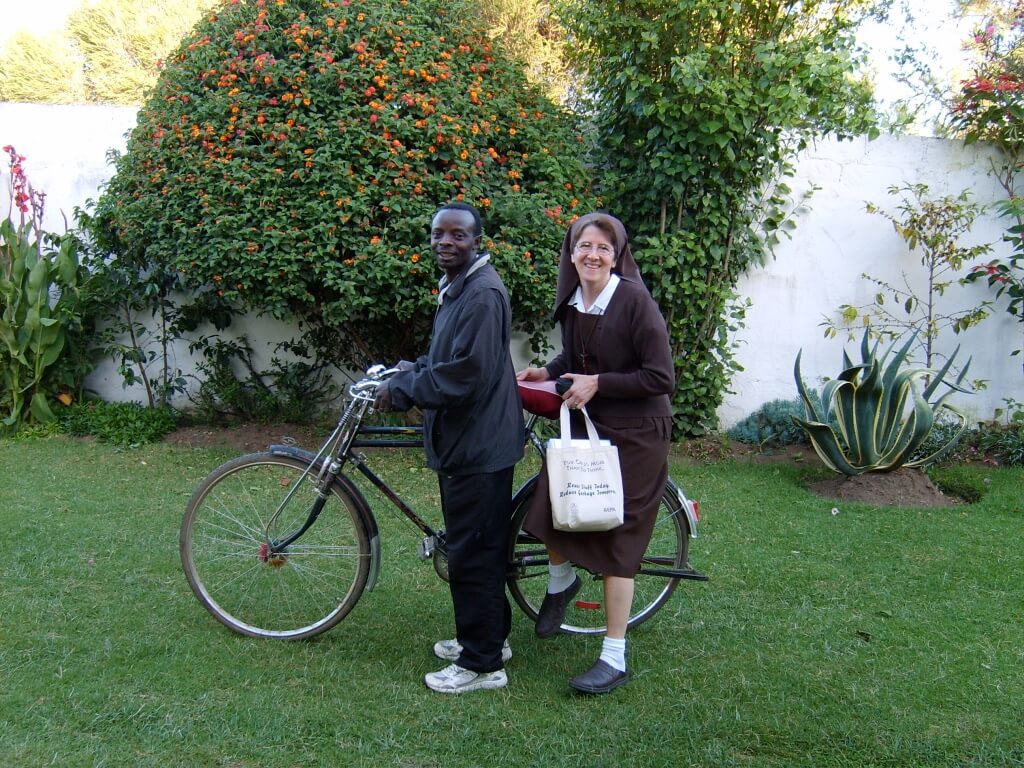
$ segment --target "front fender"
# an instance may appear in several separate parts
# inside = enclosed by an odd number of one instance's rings
[[[359,488],[344,474],[338,474],[333,483],[340,488],[341,493],[350,499],[367,533],[370,551],[370,567],[365,590],[372,591],[378,580],[381,564],[381,550],[379,530],[373,513]],[[317,473],[323,468],[324,458],[317,458],[316,454],[296,446],[276,444],[268,446],[268,452],[275,455],[288,457],[311,465]]]

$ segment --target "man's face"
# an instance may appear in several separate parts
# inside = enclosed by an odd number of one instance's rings
[[[480,244],[480,237],[473,234],[474,226],[474,217],[469,211],[453,209],[443,209],[436,214],[432,222],[430,244],[438,264],[448,274],[449,278],[454,277],[477,252]]]

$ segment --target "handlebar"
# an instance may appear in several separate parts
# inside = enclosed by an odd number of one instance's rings
[[[388,368],[380,363],[369,367],[365,372],[366,377],[352,384],[349,388],[350,396],[357,399],[371,401],[375,399],[377,390],[381,384],[401,369],[397,367]]]

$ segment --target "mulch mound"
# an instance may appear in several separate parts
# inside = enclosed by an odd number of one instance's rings
[[[902,468],[893,472],[881,473],[874,472],[850,477],[842,475],[809,483],[808,488],[817,495],[838,500],[861,502],[884,506],[919,507],[952,507],[956,502],[936,488],[927,475],[919,469]]]

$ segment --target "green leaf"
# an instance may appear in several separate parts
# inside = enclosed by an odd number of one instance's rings
[[[36,392],[31,399],[30,411],[34,419],[39,422],[43,423],[52,421],[56,418],[46,400],[45,395],[41,392]]]

